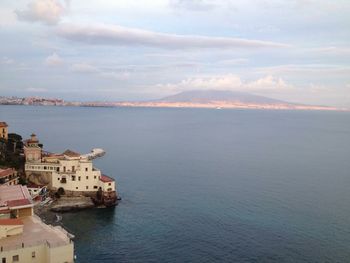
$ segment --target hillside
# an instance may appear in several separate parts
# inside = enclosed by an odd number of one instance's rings
[[[242,92],[222,90],[193,90],[191,91],[187,91],[179,93],[174,95],[168,96],[157,101],[162,102],[166,102],[177,103],[181,102],[192,103],[204,103],[206,104],[216,102],[234,103],[251,104],[287,104],[291,105],[294,103],[290,103],[266,97]]]

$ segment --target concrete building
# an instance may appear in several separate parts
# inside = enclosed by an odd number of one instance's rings
[[[5,169],[0,169],[0,185],[14,185],[18,184],[18,181],[19,177],[17,176],[17,172],[15,169],[11,168],[7,168]]]
[[[2,138],[6,140],[8,139],[8,126],[6,122],[0,122],[0,138]]]
[[[33,203],[29,193],[25,186],[18,185],[12,186],[2,185],[0,188],[0,259],[2,263],[8,263],[12,262],[25,263],[31,262],[40,263],[74,263],[74,245],[72,241],[73,236],[60,227],[55,227],[44,224],[37,216],[33,215]]]
[[[43,153],[42,149],[39,145],[37,137],[33,134],[30,139],[25,142],[24,151],[26,163],[25,164],[25,172],[28,179],[33,183],[40,185],[47,185],[50,190],[56,191],[60,188],[63,188],[66,193],[74,195],[85,194],[89,194],[92,196],[96,196],[96,192],[102,191],[105,205],[116,204],[117,198],[116,185],[114,179],[102,174],[100,170],[94,167],[92,161],[86,155],[82,155],[71,150],[67,150],[61,154],[55,154]]]

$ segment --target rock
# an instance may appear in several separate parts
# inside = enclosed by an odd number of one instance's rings
[[[59,199],[55,201],[50,210],[54,212],[65,212],[76,211],[95,207],[95,206],[90,197],[87,197],[82,196],[78,197],[62,197]]]

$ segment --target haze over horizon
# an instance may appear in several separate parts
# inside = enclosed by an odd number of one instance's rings
[[[65,0],[23,0],[17,1],[3,0],[0,5],[0,96],[26,96],[57,97],[67,100],[145,100],[158,98],[184,91],[210,89],[240,91],[296,103],[350,107],[350,18],[350,2],[345,0],[328,1],[304,0],[279,1],[275,0],[220,1],[206,0],[157,0],[121,1],[103,0],[99,1]]]

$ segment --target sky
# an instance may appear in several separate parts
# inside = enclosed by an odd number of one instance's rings
[[[350,0],[153,0],[0,0],[0,96],[35,96],[85,101],[98,100],[116,101],[123,100],[145,100],[158,98],[188,90],[208,89],[241,91],[297,103],[350,107]]]

